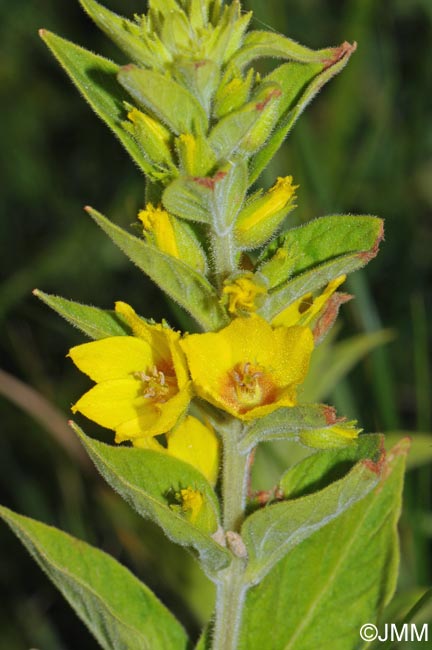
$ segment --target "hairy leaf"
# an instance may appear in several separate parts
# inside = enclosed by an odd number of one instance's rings
[[[198,272],[181,260],[166,254],[142,240],[135,237],[111,222],[102,215],[91,208],[86,208],[89,214],[95,221],[109,236],[112,240],[128,257],[172,298],[194,317],[197,322],[205,329],[211,330],[218,329],[227,323],[227,317],[219,302],[217,293],[207,280]]]
[[[379,466],[362,460],[346,476],[316,493],[293,500],[289,500],[260,509],[246,519],[241,532],[249,554],[249,561],[246,578],[252,585],[260,582],[276,563],[299,544],[338,517],[370,492],[376,485],[379,479]]]
[[[335,520],[299,545],[277,565],[261,584],[250,590],[246,600],[239,650],[314,650],[345,650],[358,647],[360,626],[367,622],[374,622],[383,607],[394,593],[398,562],[397,521],[400,513],[404,466],[407,447],[405,442],[393,450],[384,461],[379,486]],[[272,621],[272,635],[268,634],[268,620]]]
[[[151,111],[177,135],[188,133],[205,133],[207,129],[207,118],[204,110],[192,94],[182,86],[165,75],[154,71],[143,69],[133,65],[130,65],[120,69],[118,76],[119,82],[130,94],[134,99],[147,109]]]
[[[285,498],[293,499],[313,493],[345,475],[352,467],[356,463],[362,460],[367,460],[376,463],[380,460],[384,451],[384,436],[379,434],[363,434],[357,439],[356,444],[335,450],[327,450],[312,454],[291,467],[282,477],[279,483],[279,487]]]
[[[333,279],[361,268],[376,256],[380,242],[383,237],[383,223],[380,218],[365,216],[331,216],[317,219],[303,226],[289,230],[283,238],[281,248],[287,252],[292,260],[289,272],[291,277],[287,282],[273,289],[261,310],[263,316],[271,320],[287,306],[307,293],[316,291]],[[259,269],[264,276],[266,271],[266,262]]]
[[[122,104],[130,98],[117,82],[118,66],[107,59],[95,54],[45,30],[41,30],[40,35],[76,86],[98,116],[103,120],[119,139],[132,158],[145,173],[152,174],[152,168],[144,157],[138,145],[130,133],[121,126],[121,122],[125,119],[126,113]]]
[[[274,440],[296,440],[300,431],[320,429],[336,422],[336,415],[334,409],[325,405],[313,404],[308,405],[304,404],[299,406],[280,408],[266,416],[257,420],[246,429],[244,436],[240,444],[242,450],[249,451],[255,447],[259,442],[268,442]]]
[[[301,45],[285,36],[277,33],[265,31],[251,31],[246,36],[240,49],[232,58],[230,63],[241,69],[247,66],[255,59],[264,57],[279,58],[307,63],[330,61],[338,48],[329,48],[321,50],[313,50]]]
[[[0,507],[0,515],[26,547],[33,557],[64,596],[95,637],[104,650],[180,650],[187,650],[188,640],[182,627],[151,591],[124,567],[107,554],[57,529],[15,513],[4,507]]]
[[[84,305],[58,296],[47,294],[38,290],[34,290],[33,294],[39,298],[61,316],[74,326],[79,329],[92,339],[100,339],[113,336],[126,335],[130,335],[130,329],[122,317],[113,310],[105,310],[92,306]]]
[[[96,466],[108,483],[141,515],[154,521],[161,526],[170,539],[183,546],[193,547],[199,554],[201,562],[207,570],[214,571],[224,568],[229,562],[229,554],[224,548],[214,541],[211,536],[218,529],[218,504],[215,493],[203,475],[191,465],[162,452],[128,447],[110,446],[87,437],[75,423],[73,427]],[[202,510],[194,524],[189,520],[186,514],[182,514],[176,504],[176,495],[180,490],[189,488],[199,491],[203,498]]]
[[[122,16],[120,16],[109,10],[94,0],[79,0],[83,8],[101,30],[104,31],[109,38],[134,61],[140,64],[148,66],[154,66],[158,64],[158,59],[147,46],[143,37],[143,33],[138,24],[131,21]]]
[[[286,107],[285,112],[280,114],[279,120],[275,127],[272,135],[266,144],[254,157],[251,161],[250,170],[250,183],[254,182],[269,163],[300,116],[308,105],[319,92],[321,88],[344,68],[356,47],[345,44],[339,48],[333,50],[332,58],[321,61],[319,73],[314,75],[319,70],[318,63],[300,64],[285,64],[290,68],[282,66],[269,75],[268,79],[273,79],[280,83],[280,78],[286,73],[285,84],[282,78],[283,93],[279,108]],[[303,82],[304,88],[300,87]],[[293,80],[290,84],[291,76]]]
[[[245,161],[239,160],[221,167],[212,177],[181,177],[173,181],[165,190],[162,198],[165,208],[170,212],[184,219],[201,222],[208,223],[218,232],[222,234],[231,228],[240,208],[243,203],[247,188],[247,167]]]

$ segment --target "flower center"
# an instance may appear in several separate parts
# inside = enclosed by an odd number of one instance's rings
[[[263,367],[258,365],[254,365],[248,361],[246,362],[237,364],[229,374],[229,379],[224,396],[227,401],[234,405],[241,414],[257,406],[275,401],[275,388],[270,376],[265,371]]]
[[[163,403],[167,401],[175,391],[176,383],[176,378],[162,371],[155,366],[146,372],[142,371],[135,373],[135,377],[142,382],[142,392],[144,397],[155,402]]]

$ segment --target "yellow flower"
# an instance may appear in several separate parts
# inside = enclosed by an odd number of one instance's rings
[[[252,420],[263,416],[282,406],[294,406],[296,402],[296,387],[305,380],[313,347],[313,336],[308,327],[281,327],[274,329],[262,318],[255,316],[236,319],[227,327],[216,333],[197,334],[188,336],[180,343],[186,354],[195,388],[198,395],[220,408],[243,420]]]
[[[272,326],[282,326],[289,327],[295,325],[308,325],[318,317],[331,297],[338,288],[346,279],[346,275],[342,275],[329,283],[325,289],[321,294],[314,298],[312,293],[307,294],[290,305],[273,319]]]
[[[159,166],[163,166],[174,167],[170,146],[171,135],[169,130],[159,122],[135,108],[131,109],[128,114],[129,122],[124,122],[123,126],[132,134],[147,158],[153,163]]]
[[[282,178],[280,176],[274,186],[263,195],[251,200],[240,213],[238,217],[235,229],[236,239],[239,245],[248,248],[253,248],[259,246],[272,236],[282,222],[288,212],[295,208],[294,201],[296,197],[295,192],[299,185],[293,185],[293,180],[292,176]]]
[[[216,482],[219,469],[219,458],[220,446],[218,437],[212,428],[203,424],[200,420],[191,416],[186,416],[171,432],[167,434],[167,452],[171,455],[176,457],[192,465],[202,473],[213,486]]]
[[[175,496],[179,504],[178,506],[171,506],[175,509],[177,507],[183,512],[192,523],[195,523],[202,509],[204,502],[203,494],[197,490],[188,487],[179,491]]]
[[[161,207],[155,207],[149,202],[145,208],[139,212],[138,217],[144,226],[146,239],[157,247],[160,251],[183,261],[190,266],[204,273],[206,272],[207,263],[205,255],[190,225],[171,215]]]
[[[148,324],[137,316],[130,306],[117,302],[116,309],[130,324],[136,335],[111,337],[77,346],[70,350],[69,355],[80,370],[87,374],[96,384],[72,408],[74,413],[78,411],[102,426],[115,430],[117,443],[135,438],[156,436],[172,429],[186,410],[191,398],[191,388],[186,361],[179,344],[180,335],[166,327]]]
[[[171,216],[163,209],[159,207],[154,207],[150,202],[146,208],[140,211],[138,215],[139,220],[143,223],[145,230],[160,250],[176,258],[180,257]]]
[[[153,438],[147,436],[135,439],[133,443],[136,447],[155,450],[168,454],[190,464],[202,473],[212,485],[215,485],[218,476],[219,466],[220,445],[218,437],[212,428],[203,424],[200,420],[192,416],[187,416],[173,429],[166,434],[167,446],[165,447]]]
[[[228,297],[228,311],[232,314],[239,314],[239,312],[255,312],[259,306],[256,303],[257,297],[266,293],[266,289],[255,282],[252,274],[246,274],[224,285],[223,294]]]

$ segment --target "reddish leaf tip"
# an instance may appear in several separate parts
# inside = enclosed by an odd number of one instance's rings
[[[274,89],[270,91],[266,97],[262,101],[257,103],[255,106],[256,110],[260,112],[263,111],[268,104],[272,99],[280,97],[282,95],[282,91],[278,88],[274,88]]]
[[[383,472],[384,465],[386,464],[387,457],[385,448],[384,443],[384,437],[382,437],[380,443],[380,454],[379,458],[375,461],[371,459],[362,460],[362,464],[372,472],[380,477]]]
[[[227,176],[227,172],[220,170],[212,177],[193,177],[193,181],[202,186],[213,191],[217,182],[221,180]]]
[[[327,425],[332,426],[330,425],[335,424],[338,422],[342,422],[347,418],[339,418],[336,414],[336,410],[333,406],[329,406],[326,404],[321,404],[321,410],[324,417]]]
[[[358,256],[365,264],[372,260],[378,254],[381,241],[383,241],[384,237],[384,223],[382,219],[380,222],[380,228],[375,242],[373,247],[368,251],[364,251],[358,254]]]
[[[356,51],[357,47],[357,42],[355,41],[351,44],[346,41],[339,46],[340,47],[333,48],[333,53],[331,57],[322,61],[325,70],[327,69],[335,64],[344,58],[348,58]]]

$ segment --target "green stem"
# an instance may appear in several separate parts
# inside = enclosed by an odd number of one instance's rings
[[[244,582],[244,561],[239,558],[233,558],[231,565],[224,572],[217,584],[216,613],[213,636],[213,641],[212,650],[237,650],[239,634],[241,626],[242,613],[247,589]]]
[[[247,588],[244,581],[246,562],[244,558],[238,557],[234,556],[229,567],[218,575],[215,619],[212,650],[236,650],[238,642],[245,596]],[[240,452],[238,443],[241,429],[241,424],[233,419],[231,426],[224,429],[223,434],[224,457],[223,462],[223,522],[225,531],[232,531],[238,533],[244,517],[248,476],[248,455]]]
[[[237,269],[236,254],[236,249],[234,241],[233,232],[229,230],[220,235],[215,229],[212,233],[212,245],[213,261],[216,283],[218,287],[221,287],[225,278],[232,274]]]

